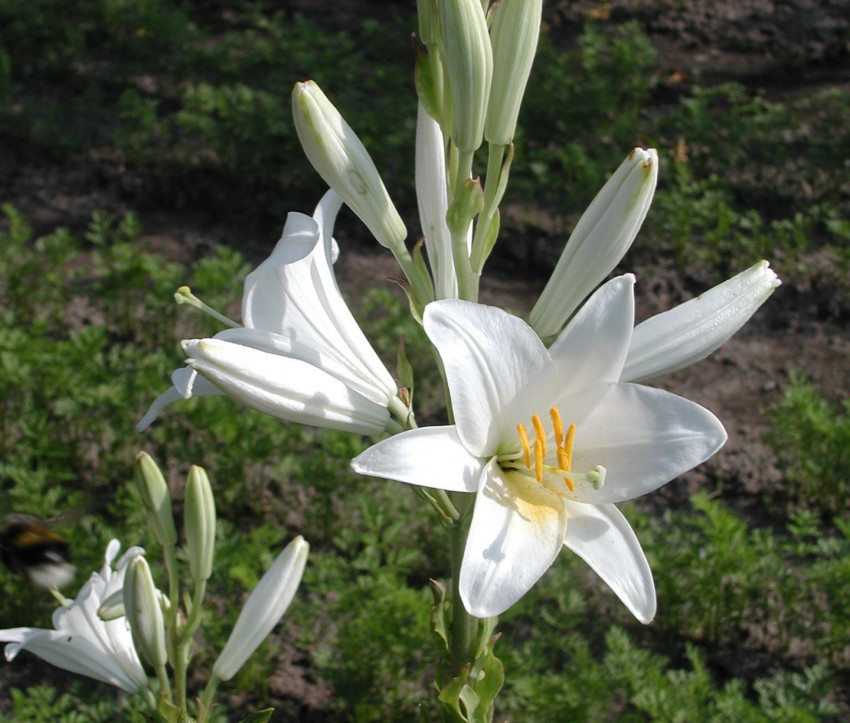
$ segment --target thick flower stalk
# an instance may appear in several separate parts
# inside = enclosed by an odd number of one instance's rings
[[[658,158],[655,150],[635,148],[609,179],[579,219],[549,280],[530,314],[529,323],[543,339],[555,337],[590,293],[615,267],[631,246],[648,212],[655,190],[658,174]]]
[[[553,562],[564,545],[589,564],[641,622],[648,623],[656,612],[655,590],[649,566],[633,531],[615,504],[646,494],[709,458],[727,439],[721,423],[703,407],[662,390],[620,382],[634,325],[633,276],[625,275],[603,285],[579,311],[548,350],[528,324],[500,309],[456,300],[437,301],[426,308],[424,326],[444,365],[456,424],[407,431],[375,444],[351,462],[356,472],[454,492],[476,493],[475,503],[459,577],[459,592],[465,608],[476,617],[499,615],[525,594]]]
[[[103,620],[97,613],[104,601],[122,590],[128,561],[144,553],[141,548],[132,547],[113,565],[121,544],[113,539],[107,546],[104,565],[100,572],[95,572],[80,590],[76,598],[57,608],[53,615],[53,630],[24,627],[0,630],[0,641],[6,642],[5,657],[11,662],[21,650],[27,650],[54,666],[110,684],[132,694],[147,689],[148,680],[133,644],[132,636],[125,617]]]
[[[342,200],[331,190],[320,201],[312,218],[300,213],[289,213],[282,237],[269,258],[246,278],[242,302],[243,327],[226,329],[210,339],[183,341],[188,367],[174,372],[172,388],[158,398],[138,425],[143,430],[173,401],[194,396],[224,393],[250,407],[289,421],[375,436],[391,426],[390,411],[403,419],[408,412],[397,396],[396,384],[360,329],[342,297],[332,269],[338,250],[331,231]]]

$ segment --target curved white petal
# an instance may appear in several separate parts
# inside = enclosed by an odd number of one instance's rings
[[[469,453],[459,439],[454,425],[428,427],[407,431],[378,442],[353,459],[351,465],[356,473],[395,480],[419,486],[458,492],[476,492],[485,462]]]
[[[627,520],[614,505],[591,505],[567,502],[568,524],[564,545],[581,557],[611,589],[639,621],[645,624],[651,622],[656,612],[656,594],[650,568],[639,542]]]
[[[649,318],[637,326],[634,330],[625,366],[622,371],[621,381],[641,381],[686,367],[705,358],[724,343],[743,326],[781,283],[766,261],[762,261],[704,293],[672,309]]]
[[[534,331],[523,321],[498,308],[459,300],[442,300],[427,305],[424,316],[425,331],[438,350],[444,365],[456,424],[460,438],[471,454],[481,457],[489,457],[501,451],[498,447],[507,439],[516,440],[516,424],[527,419],[542,403],[535,397],[535,390],[549,392],[548,376],[551,366],[548,354]]]
[[[333,361],[339,380],[356,384],[359,391],[374,401],[385,403],[395,396],[397,388],[393,379],[365,337],[341,295],[334,276],[331,231],[342,200],[330,190],[322,199],[312,219],[296,212],[289,215],[282,237],[269,258],[250,274],[245,281],[242,308],[243,321],[247,328],[272,332],[292,340],[294,345],[302,349],[314,349],[319,357]]]
[[[635,277],[631,274],[625,274],[602,285],[583,305],[549,349],[561,395],[595,382],[605,381],[614,382],[618,381],[628,350],[634,322],[634,287]]]
[[[189,358],[186,362],[231,397],[253,408],[284,420],[371,435],[384,431],[390,414],[385,407],[364,397],[324,371],[303,361],[265,352],[213,338],[183,344]]]
[[[483,618],[499,615],[521,598],[552,564],[561,548],[567,531],[567,516],[563,500],[532,479],[521,475],[505,475],[494,461],[485,468],[477,497],[460,573],[459,591],[464,605],[472,615]]]
[[[194,396],[219,395],[224,393],[205,378],[198,375],[196,371],[188,367],[183,367],[173,371],[172,378],[173,386],[157,398],[151,405],[146,413],[136,426],[137,431],[143,431],[153,423],[160,415],[166,406],[174,402],[190,398]]]
[[[604,466],[607,473],[600,490],[585,482],[577,482],[575,492],[569,495],[578,501],[588,503],[618,502],[634,498],[657,488],[707,459],[725,443],[727,437],[723,426],[712,413],[695,403],[665,391],[639,385],[619,384],[589,386],[562,402],[561,412],[565,423],[576,421],[575,445],[572,460],[572,470],[578,473],[588,472],[598,465]]]
[[[124,571],[119,568],[113,570],[112,563],[120,547],[118,540],[112,540],[107,547],[104,565],[100,573],[93,573],[80,590],[76,599],[56,610],[53,615],[54,630],[27,628],[0,630],[0,640],[9,643],[5,650],[6,658],[11,661],[21,650],[28,650],[48,662],[71,672],[85,675],[121,688],[132,694],[147,686],[148,681],[133,644],[132,637],[124,617],[104,621],[97,614],[104,600],[120,588],[123,583]],[[142,548],[130,548],[140,552]]]
[[[448,206],[446,180],[444,139],[439,125],[427,112],[420,101],[418,108],[416,142],[415,174],[419,216],[429,261],[434,279],[435,295],[437,299],[457,298],[457,281],[453,258],[450,233],[446,221]]]

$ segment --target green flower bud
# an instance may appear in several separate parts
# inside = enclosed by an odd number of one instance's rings
[[[135,483],[147,513],[148,524],[158,542],[164,546],[176,546],[177,539],[168,487],[163,476],[156,463],[147,453],[141,452],[136,456],[134,475]]]
[[[204,581],[211,575],[214,555],[216,520],[215,504],[209,479],[204,469],[194,465],[190,468],[185,493],[184,519],[186,538],[186,547],[191,575],[195,581]]]
[[[440,6],[443,51],[451,95],[452,117],[452,141],[459,150],[473,152],[481,145],[493,70],[493,56],[485,17],[480,0],[441,0]]]
[[[403,222],[392,201],[370,156],[358,137],[314,81],[295,84],[292,96],[292,110],[298,137],[310,162],[329,187],[333,189],[366,225],[381,245],[391,250],[402,246],[407,233]]]
[[[513,139],[518,115],[535,54],[540,30],[542,11],[542,0],[501,0],[495,7],[491,33],[494,68],[484,134],[488,142],[499,145],[506,145]]]
[[[140,555],[132,560],[128,565],[124,582],[123,593],[125,613],[131,630],[135,647],[143,659],[156,668],[161,668],[167,664],[167,655],[164,620],[160,599],[161,595],[155,586],[146,559]]]

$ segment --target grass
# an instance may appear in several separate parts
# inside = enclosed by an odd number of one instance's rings
[[[133,214],[95,213],[85,229],[33,233],[16,209],[6,206],[0,254],[0,484],[9,507],[46,518],[65,513],[59,529],[71,542],[81,572],[97,568],[108,538],[152,546],[129,481],[134,453],[145,448],[167,471],[179,501],[187,466],[200,463],[210,472],[222,517],[216,571],[210,585],[216,604],[202,658],[213,659],[239,611],[227,602],[252,585],[286,540],[303,533],[313,548],[302,588],[284,623],[228,688],[227,708],[234,716],[272,701],[284,721],[432,721],[430,672],[437,657],[428,643],[429,578],[443,579],[448,564],[429,510],[402,486],[356,477],[346,463],[366,441],[284,424],[218,399],[193,400],[171,410],[143,437],[132,428],[180,360],[177,339],[216,332],[210,321],[172,302],[173,291],[184,282],[215,308],[231,308],[250,265],[238,250],[222,247],[189,268],[139,247],[147,208]],[[652,627],[639,627],[579,561],[566,556],[503,620],[496,650],[508,669],[499,715],[517,720],[722,721],[810,721],[847,719],[850,703],[843,692],[850,674],[850,529],[845,522],[847,416],[810,383],[797,377],[771,409],[769,442],[786,478],[765,498],[759,526],[704,489],[685,507],[651,517],[642,509],[627,510],[655,570],[662,610]],[[5,44],[0,55],[0,132],[8,142],[62,167],[101,160],[155,176],[165,207],[193,206],[212,188],[279,220],[289,208],[313,206],[320,185],[300,157],[285,97],[293,81],[313,76],[326,88],[375,157],[400,207],[414,208],[411,174],[413,98],[397,58],[406,57],[408,20],[364,23],[328,37],[319,25],[245,2],[219,14],[168,0],[102,3],[8,2],[0,12]],[[850,156],[850,102],[833,90],[778,104],[737,85],[690,88],[662,108],[653,100],[663,83],[654,49],[637,26],[604,27],[590,24],[573,50],[544,41],[524,112],[509,200],[573,221],[605,177],[634,143],[656,144],[663,156],[662,185],[639,244],[643,255],[668,254],[683,273],[698,266],[717,279],[765,255],[778,261],[791,285],[812,281],[814,256],[828,258],[836,292],[845,294],[850,226],[842,160]],[[134,706],[83,680],[60,690],[33,664],[29,684],[0,705],[0,721],[135,720]],[[421,333],[395,295],[376,290],[353,303],[367,333],[392,369],[399,335],[416,366],[418,407],[437,417],[439,388]],[[50,597],[3,573],[0,626],[49,625]]]

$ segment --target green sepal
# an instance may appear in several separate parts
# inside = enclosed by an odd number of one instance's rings
[[[479,636],[474,669],[475,673],[475,691],[479,698],[482,709],[486,714],[484,720],[492,720],[494,702],[504,683],[504,667],[501,661],[494,655],[494,647],[500,636],[494,633],[498,620],[494,617],[483,620],[483,629]]]
[[[446,221],[453,238],[460,236],[466,233],[469,223],[484,207],[484,193],[479,178],[471,179],[465,180],[456,196],[449,207],[446,216]]]
[[[434,287],[428,266],[423,253],[424,245],[424,238],[420,238],[414,246],[412,256],[414,270],[421,282],[418,286],[414,286],[427,294],[427,298],[417,300],[423,307],[435,299]]]
[[[388,280],[400,287],[407,297],[410,311],[413,318],[418,324],[423,325],[423,310],[416,299],[411,286],[406,280],[395,277],[388,277]]]
[[[414,79],[417,96],[428,114],[442,126],[443,116],[443,102],[444,92],[442,68],[436,46],[428,47],[423,45],[414,38],[414,48],[416,52]]]
[[[404,337],[400,337],[397,352],[397,373],[400,386],[407,391],[403,400],[408,407],[411,409],[414,390],[414,373],[413,368],[406,353]]]
[[[430,584],[434,599],[434,603],[431,610],[430,627],[440,654],[447,662],[450,657],[450,625],[449,618],[450,604],[446,599],[446,587],[438,581],[431,579]]]
[[[273,708],[270,708],[252,713],[241,720],[240,723],[267,723],[273,714],[274,710]]]
[[[157,700],[156,719],[159,723],[181,723],[185,719],[181,717],[182,711],[175,705],[171,702],[165,694],[161,694]]]

